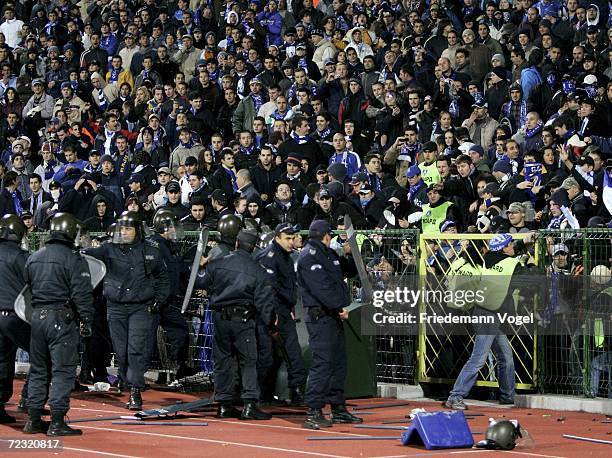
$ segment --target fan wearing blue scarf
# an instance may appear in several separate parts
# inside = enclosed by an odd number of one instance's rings
[[[109,70],[106,75],[106,80],[109,85],[114,85],[120,87],[124,83],[128,83],[132,89],[134,86],[134,80],[132,75],[130,71],[122,68],[122,58],[118,55],[112,57],[111,66]]]

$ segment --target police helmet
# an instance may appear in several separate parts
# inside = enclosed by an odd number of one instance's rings
[[[515,448],[517,437],[522,437],[520,426],[516,425],[512,422],[507,420],[502,420],[488,427],[485,435],[485,439],[487,442],[487,448],[492,449],[511,450]]]
[[[54,215],[50,222],[49,242],[53,240],[68,242],[74,244],[78,237],[79,237],[81,228],[79,223],[75,217],[69,213],[65,213],[61,212]]]
[[[27,228],[24,223],[22,219],[16,215],[12,214],[5,214],[0,220],[0,239],[5,240],[18,242],[22,241],[27,232]]]
[[[228,214],[221,217],[218,223],[218,230],[223,238],[230,240],[235,240],[237,236],[240,231],[242,223],[240,218],[236,215]]]
[[[184,233],[183,230],[182,225],[178,217],[175,213],[168,209],[161,208],[156,213],[153,219],[153,229],[155,233],[162,234],[167,234],[171,240],[177,240],[181,239]]]
[[[117,220],[113,238],[113,242],[121,244],[132,244],[143,240],[144,229],[143,228],[143,221],[141,216],[138,212],[128,211],[124,211]],[[134,237],[125,230],[127,228],[133,228],[135,231]]]

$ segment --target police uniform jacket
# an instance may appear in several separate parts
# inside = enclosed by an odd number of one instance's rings
[[[113,243],[107,243],[95,248],[86,249],[86,253],[104,262],[107,268],[107,273],[104,280],[104,295],[109,302],[130,304],[135,303],[146,303],[157,302],[162,304],[167,302],[170,290],[167,268],[158,247],[154,246],[153,242],[146,241],[127,245],[120,245]]]
[[[298,283],[304,307],[323,307],[329,310],[340,310],[350,304],[348,288],[344,280],[343,268],[348,269],[348,258],[342,258],[334,251],[326,247],[320,240],[310,240],[300,253],[297,264],[297,273]]]
[[[238,249],[227,256],[213,260],[208,264],[204,275],[199,274],[196,280],[196,287],[208,290],[211,307],[216,310],[232,306],[255,307],[264,323],[270,323],[276,302],[273,289],[269,282],[265,271],[250,255],[246,250]]]
[[[28,258],[28,253],[20,248],[19,243],[12,241],[0,241],[0,283],[2,286],[0,289],[0,310],[5,311],[14,311],[14,302],[24,286],[24,271],[26,262]]]
[[[30,256],[26,263],[24,277],[26,283],[30,285],[32,296],[32,308],[39,308],[47,306],[67,305],[71,303],[83,322],[91,322],[93,318],[93,295],[90,274],[86,260],[67,243],[51,240],[44,247]]]
[[[297,298],[297,280],[291,253],[286,251],[274,240],[270,245],[263,250],[257,255],[257,259],[264,269],[275,291],[279,307],[291,310],[295,305]]]

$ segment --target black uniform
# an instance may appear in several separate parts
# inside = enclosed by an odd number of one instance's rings
[[[119,363],[119,377],[122,382],[136,388],[144,388],[145,382],[144,375],[146,371],[148,338],[153,320],[150,308],[153,303],[165,304],[169,295],[169,281],[166,266],[158,248],[146,241],[127,245],[108,243],[96,248],[87,249],[86,253],[103,261],[108,269],[104,281],[104,294],[107,299],[109,325],[114,349]]]
[[[189,331],[187,323],[180,311],[182,305],[177,303],[177,296],[179,292],[181,274],[184,270],[183,258],[178,254],[178,250],[175,243],[165,239],[160,234],[154,234],[151,238],[152,242],[157,245],[162,258],[166,264],[169,282],[169,296],[166,304],[159,313],[153,315],[152,332],[150,339],[150,345],[149,358],[153,355],[155,347],[158,326],[161,325],[166,332],[166,337],[170,346],[168,357],[174,362],[181,363],[185,361],[187,357],[188,343],[188,335]]]
[[[24,285],[24,271],[28,253],[20,248],[19,243],[12,241],[0,240],[0,282],[1,286],[0,291],[0,409],[12,397],[16,351],[18,347],[28,352],[30,351],[30,326],[19,318],[14,312],[14,303]],[[25,384],[23,395],[27,395]]]
[[[354,263],[347,258],[341,258],[332,250],[328,248],[320,241],[311,239],[301,251],[297,264],[297,273],[298,283],[306,313],[305,320],[309,336],[309,342],[313,357],[310,369],[308,386],[305,395],[305,404],[312,409],[320,409],[327,403],[336,406],[345,405],[344,388],[347,373],[344,329],[338,313],[349,304],[349,293],[344,278],[343,270],[351,275],[355,274]]]
[[[269,246],[257,255],[257,259],[264,269],[276,293],[277,305],[274,311],[278,318],[278,330],[281,336],[290,362],[287,364],[288,380],[288,388],[293,389],[302,387],[306,381],[306,373],[294,319],[291,316],[297,300],[297,279],[291,254],[285,250],[274,240]],[[274,364],[272,341],[267,333],[258,332],[258,345],[260,349],[258,353],[258,371],[261,389],[264,389],[263,381],[269,378],[271,370]],[[272,380],[272,389],[275,387]]]
[[[28,394],[28,409],[43,409],[47,398],[52,411],[64,412],[69,409],[70,393],[74,386],[78,361],[79,326],[77,320],[87,323],[92,323],[94,310],[91,280],[87,262],[69,243],[57,240],[49,240],[43,248],[30,256],[25,267],[25,282],[30,285],[32,296],[32,332],[30,346],[30,372]]]
[[[267,281],[266,274],[258,263],[252,259],[248,252],[239,248],[227,256],[213,260],[208,264],[204,275],[200,273],[195,287],[208,290],[215,328],[213,349],[214,365],[215,400],[223,403],[232,402],[235,384],[234,371],[232,360],[235,352],[238,356],[242,382],[242,398],[246,401],[258,401],[260,393],[256,371],[257,351],[255,329],[256,325],[255,317],[258,312],[265,323],[270,323],[275,302],[274,291]]]

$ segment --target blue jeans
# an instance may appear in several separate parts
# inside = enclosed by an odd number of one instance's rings
[[[609,399],[612,399],[612,383],[609,378],[612,374],[612,352],[606,352],[599,355],[591,361],[590,370],[590,386],[591,394],[594,398],[598,395],[600,380],[600,376],[602,372],[608,372],[608,391],[607,395]]]
[[[474,347],[471,355],[459,374],[451,391],[449,396],[449,400],[460,400],[467,396],[476,381],[479,371],[485,364],[490,350],[492,350],[497,360],[497,376],[499,383],[500,399],[507,400],[513,400],[515,393],[515,372],[512,349],[506,335],[477,335],[475,338]]]

